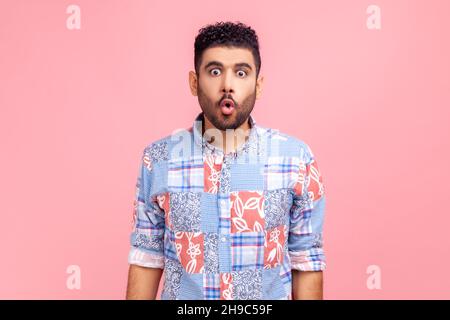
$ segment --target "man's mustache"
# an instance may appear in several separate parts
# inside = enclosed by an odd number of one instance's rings
[[[219,106],[223,100],[228,99],[232,100],[235,106],[237,106],[237,102],[234,100],[232,96],[228,94],[229,95],[224,95],[220,100],[218,103]]]

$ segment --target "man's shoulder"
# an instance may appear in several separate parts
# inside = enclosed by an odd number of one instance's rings
[[[151,141],[146,144],[144,148],[144,154],[149,157],[152,162],[166,161],[170,159],[169,155],[174,146],[180,143],[184,143],[188,140],[189,143],[192,143],[192,132],[193,134],[192,127],[188,128],[184,128],[175,130],[170,134]]]
[[[281,155],[290,155],[299,157],[305,160],[309,160],[314,156],[308,143],[304,140],[298,137],[279,130],[274,128],[259,126],[257,126],[259,136],[264,140],[267,140],[267,143],[280,149]]]

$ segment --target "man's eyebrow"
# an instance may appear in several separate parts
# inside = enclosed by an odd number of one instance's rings
[[[234,65],[237,67],[245,67],[251,70],[252,70],[252,67],[247,63],[238,63]]]
[[[217,61],[210,61],[205,65],[204,69],[206,69],[212,66],[216,66],[223,67],[223,64],[221,62]],[[243,62],[241,63],[237,63],[236,62],[235,67],[245,67],[251,70],[252,70],[252,67],[247,63]]]
[[[211,66],[218,66],[223,67],[223,64],[221,62],[215,61],[211,61],[207,63],[204,68],[205,69],[209,68]]]

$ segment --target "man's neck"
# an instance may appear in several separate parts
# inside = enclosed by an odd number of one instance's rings
[[[220,130],[215,127],[205,116],[203,116],[204,122],[203,120],[202,133],[203,137],[211,144],[216,147],[224,151],[225,154],[235,152],[241,148],[241,147],[248,139],[251,127],[249,123],[249,119],[248,117],[241,126],[235,130],[230,129],[228,130]],[[218,135],[218,131],[220,132],[222,139],[216,139],[215,136]],[[205,133],[207,129],[216,129],[209,132]],[[227,135],[227,131],[229,132]]]

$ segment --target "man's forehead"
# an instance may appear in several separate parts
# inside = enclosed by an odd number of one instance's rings
[[[203,66],[211,61],[215,61],[220,62],[226,66],[229,65],[231,66],[235,64],[245,62],[251,65],[254,65],[254,61],[253,56],[251,50],[246,48],[228,47],[214,47],[206,49],[203,53],[203,57],[202,62]]]

